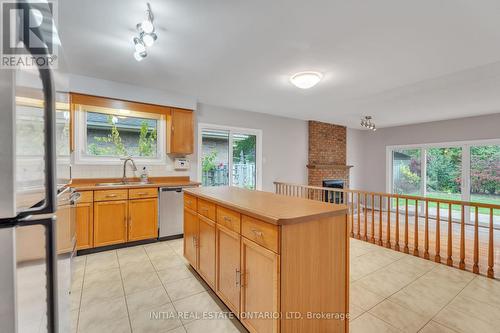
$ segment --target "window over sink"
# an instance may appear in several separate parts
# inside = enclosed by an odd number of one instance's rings
[[[133,110],[82,104],[77,104],[73,106],[75,123],[75,162],[81,164],[119,164],[122,157],[131,156],[136,160],[152,164],[158,164],[165,163],[166,125],[166,115],[159,113],[152,113]]]

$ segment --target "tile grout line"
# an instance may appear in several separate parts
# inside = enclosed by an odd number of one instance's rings
[[[149,255],[148,251],[144,248],[144,249],[149,260],[154,269],[157,276],[167,296],[168,297],[173,308],[177,315],[177,310],[174,304],[174,302],[166,289],[165,285],[159,275],[157,267],[155,266],[151,260],[151,258]],[[184,324],[180,318],[178,318],[178,319],[181,324],[182,325],[176,328],[171,329],[173,330],[178,328],[181,327],[186,331]],[[165,245],[177,255],[173,249],[166,243],[164,243]]]
[[[125,305],[126,305],[128,322],[129,322],[130,331],[133,332],[133,330],[131,322],[131,318],[128,305],[127,296],[125,292],[124,281],[122,274],[121,265],[118,254],[118,251],[115,251],[115,254],[118,262],[120,277],[121,282],[124,295]]]

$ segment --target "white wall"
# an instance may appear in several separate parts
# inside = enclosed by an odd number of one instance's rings
[[[225,108],[202,104],[196,104],[196,99],[188,96],[184,96],[169,92],[75,75],[70,75],[70,91],[88,94],[148,103],[181,107],[195,110],[196,134],[197,135],[197,122],[257,129],[262,130],[263,161],[262,166],[262,189],[268,191],[273,191],[273,181],[277,180],[289,182],[302,183],[307,183],[307,172],[306,168],[308,147],[308,133],[306,121],[291,119],[252,112]],[[73,165],[73,178],[97,178],[122,177],[122,165]],[[191,162],[191,170],[187,172],[173,170],[173,160],[168,156],[164,165],[158,165],[148,166],[150,176],[189,176],[193,179],[197,179],[197,139],[195,136],[195,154],[188,156]],[[144,165],[137,164],[139,171]],[[132,175],[129,169],[127,174]]]
[[[347,165],[351,165],[353,166],[350,170],[350,177],[349,182],[350,188],[354,189],[358,189],[362,188],[362,176],[360,167],[363,162],[363,132],[365,131],[355,129],[347,128],[347,145],[346,149],[347,159]]]
[[[274,116],[265,114],[245,111],[202,104],[198,104],[197,113],[197,122],[238,127],[257,129],[262,130],[263,161],[262,166],[262,189],[265,191],[274,191],[273,181],[281,181],[305,184],[307,183],[307,169],[306,169],[308,149],[308,130],[306,121]],[[192,178],[196,178],[196,166],[193,166]]]
[[[356,188],[364,190],[386,192],[386,146],[399,145],[477,140],[500,139],[500,113],[496,114],[451,120],[441,121],[379,129],[375,132],[370,131],[348,130],[348,148],[347,155],[349,160],[351,156],[358,161],[356,166],[350,171],[356,180]]]

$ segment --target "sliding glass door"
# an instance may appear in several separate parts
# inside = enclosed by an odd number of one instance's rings
[[[203,186],[235,186],[250,189],[260,189],[260,168],[261,150],[260,146],[261,134],[260,130],[245,129],[228,127],[216,125],[199,124],[199,150],[200,154],[199,163],[199,176]]]
[[[429,145],[402,147],[388,147],[389,169],[390,177],[388,185],[390,192],[395,193],[430,197],[439,199],[458,200],[496,204],[500,204],[500,141],[494,141],[457,144]],[[486,220],[488,212],[480,210],[477,212],[480,223],[489,223]],[[452,213],[454,218],[461,214],[461,205],[452,205]],[[469,214],[467,209],[466,214],[469,221],[475,221],[476,212],[472,208]],[[428,207],[431,215],[436,214],[437,204],[431,202]],[[495,211],[494,223],[500,223],[500,212]],[[448,211],[441,211],[442,216],[448,215]]]

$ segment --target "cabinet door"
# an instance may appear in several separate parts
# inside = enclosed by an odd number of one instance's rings
[[[123,243],[127,241],[127,206],[128,202],[125,200],[118,200],[116,201],[103,201],[94,203],[94,247],[116,244]]]
[[[215,285],[215,247],[216,243],[215,238],[215,222],[202,216],[199,216],[199,241],[198,248],[199,254],[198,271],[200,275],[204,277],[205,281],[213,288]]]
[[[216,292],[231,310],[239,316],[240,302],[240,236],[238,233],[218,224],[216,226],[216,267],[217,271],[216,276]]]
[[[241,249],[242,282],[241,295],[241,312],[252,313],[278,314],[280,310],[279,305],[279,255],[243,237],[242,236]],[[248,316],[241,319],[241,320],[251,332],[268,333],[277,333],[279,329],[279,320],[271,318],[261,318],[258,316]]]
[[[156,238],[158,237],[158,203],[156,198],[150,198],[146,199],[141,199],[129,200],[128,207],[128,241],[133,241]]]
[[[184,211],[184,256],[189,262],[193,267],[197,269],[198,265],[197,245],[198,237],[198,217],[197,213],[191,210],[186,208]]]
[[[193,154],[194,138],[194,132],[193,111],[189,110],[180,109],[172,108],[171,115],[170,140],[168,153],[179,154]]]
[[[81,203],[77,204],[75,213],[76,215],[76,228],[77,248],[78,250],[85,249],[93,247],[93,203]]]

